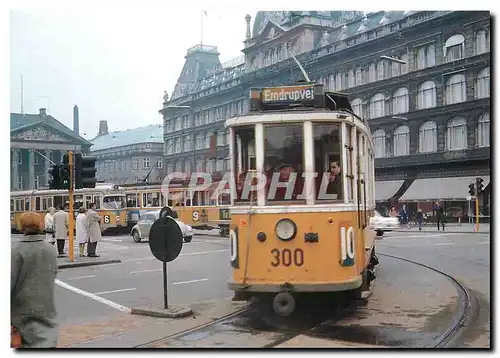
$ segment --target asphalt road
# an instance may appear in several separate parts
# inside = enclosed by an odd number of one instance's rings
[[[490,347],[490,287],[491,283],[490,272],[490,233],[480,234],[446,233],[395,232],[386,234],[384,239],[377,241],[377,252],[395,255],[413,260],[433,267],[450,275],[473,291],[479,301],[480,309],[478,322],[463,344],[464,347]]]
[[[150,251],[148,242],[135,243],[130,236],[115,236],[113,237],[104,237],[102,242],[98,244],[97,253],[103,258],[108,257],[121,259],[122,263],[64,269],[59,271],[57,279],[76,288],[129,308],[148,306],[163,308],[163,282],[162,263],[154,258]],[[197,303],[201,301],[232,296],[226,285],[230,277],[229,256],[229,244],[228,239],[216,237],[195,237],[191,243],[184,243],[182,251],[177,259],[168,264],[169,305]],[[59,319],[62,324],[73,324],[88,321],[99,320],[117,313],[116,309],[63,287],[56,286],[56,301]]]

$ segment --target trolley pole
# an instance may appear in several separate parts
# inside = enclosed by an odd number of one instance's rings
[[[73,152],[69,150],[69,175],[70,179],[69,186],[69,224],[68,222],[69,230],[69,258],[70,262],[74,262],[74,218],[73,209],[74,205],[73,200],[73,180],[74,182],[73,173]]]
[[[476,180],[475,191],[475,204],[476,222],[476,232],[479,232],[479,210],[478,185],[477,181]]]

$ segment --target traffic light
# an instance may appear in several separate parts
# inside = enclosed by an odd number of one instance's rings
[[[54,165],[48,170],[48,174],[49,174],[51,178],[49,180],[49,189],[59,189],[61,188],[60,171],[60,166],[58,165]]]
[[[84,156],[80,153],[74,155],[75,161],[75,189],[88,188],[95,188],[97,181],[95,175],[97,171],[95,164],[97,158],[92,156]]]
[[[70,185],[70,175],[69,158],[69,154],[64,154],[63,159],[63,164],[61,165],[60,176],[60,188],[63,189],[69,189]]]
[[[474,196],[475,194],[475,187],[474,183],[470,183],[468,187],[469,187],[469,194],[470,196]]]
[[[484,192],[484,188],[483,181],[485,181],[481,178],[476,178],[476,183],[477,191],[478,195],[483,193]]]

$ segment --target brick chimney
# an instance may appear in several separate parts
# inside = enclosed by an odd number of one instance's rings
[[[105,120],[101,120],[99,124],[99,129],[98,136],[108,135],[108,128],[107,121]]]
[[[43,118],[45,118],[47,116],[46,109],[47,108],[40,108],[39,111],[39,116]]]

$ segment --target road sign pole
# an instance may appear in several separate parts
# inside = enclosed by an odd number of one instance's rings
[[[163,275],[164,293],[164,309],[168,309],[168,292],[167,269],[167,264],[165,260],[163,263]]]
[[[70,177],[69,186],[69,224],[68,222],[69,230],[69,259],[72,263],[74,260],[74,222],[73,205],[74,207],[73,198],[73,153],[71,150],[69,153],[69,179]]]

